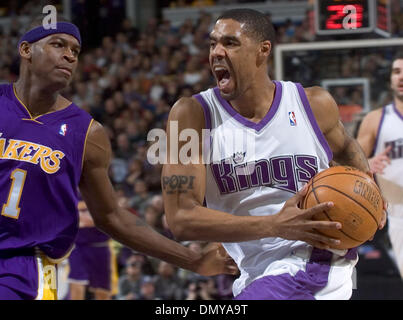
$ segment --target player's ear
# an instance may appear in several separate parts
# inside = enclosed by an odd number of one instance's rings
[[[19,49],[19,53],[21,57],[22,58],[26,59],[30,59],[32,54],[32,46],[26,41],[24,41],[20,44]]]
[[[268,61],[268,58],[270,55],[272,47],[271,42],[268,40],[264,40],[266,41],[261,42],[259,53],[259,64],[264,62]]]

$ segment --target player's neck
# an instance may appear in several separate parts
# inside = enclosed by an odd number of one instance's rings
[[[42,87],[38,82],[30,81],[25,79],[19,78],[14,85],[16,93],[18,97],[21,101],[28,109],[32,116],[35,117],[55,110],[56,112],[59,98],[59,94],[50,88]]]
[[[274,98],[275,86],[273,82],[268,78],[257,83],[257,85],[253,85],[240,96],[235,99],[230,101],[231,105],[244,117],[256,123],[263,119],[268,112]]]

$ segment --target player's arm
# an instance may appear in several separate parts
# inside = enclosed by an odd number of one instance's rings
[[[366,155],[357,140],[353,139],[346,131],[340,120],[338,107],[335,101],[329,92],[319,87],[313,87],[305,89],[311,107],[319,126],[327,141],[333,153],[334,160],[339,164],[352,166],[357,168],[372,175]],[[382,229],[386,222],[386,212],[384,212],[384,216],[379,228]],[[384,209],[386,210],[386,204]]]
[[[203,205],[206,188],[206,168],[202,161],[202,153],[204,118],[203,110],[197,101],[192,98],[182,98],[172,108],[168,119],[167,130],[167,147],[168,163],[164,164],[161,179],[164,201],[165,211],[170,228],[177,238],[183,240],[197,240],[227,242],[236,242],[260,239],[267,237],[280,237],[292,240],[301,240],[322,248],[326,244],[334,244],[333,240],[311,232],[313,228],[336,228],[336,223],[310,221],[311,216],[316,212],[324,210],[330,204],[322,204],[317,207],[306,210],[297,209],[298,202],[303,198],[303,193],[298,194],[289,200],[279,214],[263,216],[237,216],[224,212],[204,207]],[[196,131],[198,135],[198,146],[197,153],[192,155],[193,163],[185,163],[181,157],[181,148],[189,141],[178,141],[178,137],[171,136],[171,129],[173,125],[177,125],[179,134],[186,129],[191,129]],[[170,145],[172,140],[178,142],[178,149],[175,144]]]
[[[111,156],[111,147],[105,130],[99,123],[93,122],[87,140],[80,186],[81,193],[98,228],[111,236],[117,241],[135,250],[190,270],[206,275],[221,273],[236,273],[236,269],[231,261],[226,257],[219,256],[217,247],[210,248],[210,251],[203,254],[196,253],[180,244],[165,237],[150,227],[142,220],[130,212],[118,206],[117,199],[108,175]]]
[[[379,109],[372,111],[365,116],[360,126],[357,138],[357,140],[361,146],[365,153],[367,157],[370,157],[375,147],[376,139],[378,128],[380,124],[382,116],[382,109]],[[371,171],[374,173],[382,173],[387,164],[390,164],[390,159],[387,155],[391,149],[389,146],[387,149],[371,158],[368,159]]]
[[[325,90],[319,87],[305,88],[308,99],[317,122],[329,145],[333,153],[333,157],[336,162],[341,165],[346,165],[355,167],[365,172],[369,172],[370,170],[366,156],[364,152],[356,140],[351,137],[346,131],[341,121],[340,120],[338,107],[332,96]]]

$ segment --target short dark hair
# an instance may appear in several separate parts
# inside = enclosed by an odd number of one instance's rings
[[[239,8],[226,11],[219,16],[216,21],[223,19],[231,19],[236,21],[245,24],[245,30],[247,33],[258,41],[264,41],[269,40],[274,46],[275,38],[275,33],[274,28],[267,15],[263,13],[256,10],[245,8]]]

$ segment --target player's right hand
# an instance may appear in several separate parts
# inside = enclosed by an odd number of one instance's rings
[[[331,208],[334,204],[331,202],[322,203],[308,209],[300,209],[298,205],[303,199],[307,191],[307,187],[306,186],[286,202],[280,212],[273,216],[274,220],[273,226],[276,236],[290,240],[298,240],[306,242],[315,247],[322,249],[328,249],[333,246],[340,244],[340,240],[331,238],[316,232],[325,229],[341,229],[341,223],[329,221],[317,221],[312,219],[315,214]]]
[[[196,272],[204,276],[212,276],[220,274],[226,274],[235,275],[239,274],[239,270],[234,260],[230,257],[226,251],[220,243],[209,243],[203,250],[201,258],[195,263],[195,268],[194,272]]]
[[[391,161],[388,155],[392,148],[392,146],[388,146],[382,153],[380,153],[372,158],[369,159],[368,162],[370,166],[371,171],[375,174],[377,173],[381,174],[385,173],[384,172],[385,167],[391,163]]]

